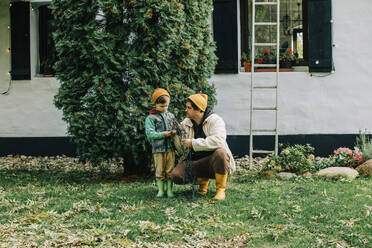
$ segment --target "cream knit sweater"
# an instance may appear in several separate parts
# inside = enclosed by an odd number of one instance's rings
[[[192,146],[195,151],[212,151],[218,148],[224,148],[230,156],[230,174],[236,170],[235,161],[226,141],[226,131],[225,124],[222,118],[216,114],[213,113],[204,120],[203,125],[203,131],[207,137],[204,139],[202,138],[194,139],[194,134],[193,123],[189,118],[185,118],[181,123],[184,128],[186,132],[186,136],[188,139],[192,139]]]

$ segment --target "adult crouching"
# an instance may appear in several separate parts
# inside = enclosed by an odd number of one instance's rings
[[[207,104],[208,96],[204,94],[195,94],[188,97],[186,101],[186,117],[181,123],[186,132],[186,139],[182,140],[183,145],[188,148],[192,148],[191,153],[192,174],[197,178],[196,182],[200,185],[197,193],[206,195],[210,179],[216,179],[216,191],[215,200],[224,200],[227,178],[229,174],[235,171],[235,162],[231,152],[226,142],[226,131],[225,124],[222,118],[207,108]],[[186,165],[186,162],[182,162],[175,167],[171,173],[171,177],[174,182],[179,184],[183,182],[183,176]]]

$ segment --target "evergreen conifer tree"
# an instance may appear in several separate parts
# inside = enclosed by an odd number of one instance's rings
[[[167,89],[171,96],[171,105],[169,109],[180,121],[184,116],[185,98],[191,94],[201,92],[209,95],[209,105],[215,105],[215,88],[206,81],[212,76],[216,62],[215,45],[211,37],[209,19],[212,12],[212,0],[85,0],[81,1],[69,0],[54,0],[51,6],[54,17],[56,31],[54,35],[57,53],[57,61],[55,65],[56,75],[61,84],[55,99],[55,105],[63,111],[63,119],[68,123],[68,132],[76,146],[80,160],[93,162],[97,164],[107,159],[123,157],[127,169],[145,169],[151,157],[151,150],[145,135],[145,118],[152,107],[151,94],[158,86]]]

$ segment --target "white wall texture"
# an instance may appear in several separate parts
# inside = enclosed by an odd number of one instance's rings
[[[57,82],[54,78],[35,78],[30,81],[13,81],[9,95],[0,95],[0,137],[53,137],[66,136],[66,125],[62,120],[62,113],[53,106],[53,98],[59,86]]]
[[[324,77],[311,76],[306,72],[281,72],[279,87],[279,134],[350,134],[357,133],[361,129],[372,130],[372,59],[372,34],[370,27],[372,20],[372,2],[368,0],[360,0],[351,2],[347,0],[334,0],[333,4],[334,26],[334,42],[336,46],[333,51],[336,70],[334,74]],[[58,84],[54,78],[41,78],[35,77],[35,72],[37,57],[37,45],[31,44],[32,67],[32,81],[13,81],[11,90],[8,95],[0,95],[0,137],[31,137],[66,136],[66,125],[61,119],[62,113],[53,106],[53,98],[58,88]],[[225,119],[229,135],[249,135],[250,73],[243,72],[238,74],[214,75],[209,82],[216,84],[218,104],[214,110]],[[9,45],[9,38],[5,35],[0,35],[0,89],[6,89],[9,81],[3,74],[10,69],[8,55],[4,55],[5,50]],[[9,20],[8,6],[0,2],[0,33],[5,34]],[[266,84],[274,79],[275,73],[256,73],[257,83]],[[269,127],[273,120],[272,116],[266,116],[260,115],[256,120],[257,125],[261,127]],[[257,94],[254,98],[259,106],[266,106],[271,104],[264,99],[266,94]],[[36,37],[36,28],[31,28],[31,37]],[[267,94],[272,100],[273,94]]]
[[[349,134],[358,133],[360,129],[372,130],[372,59],[372,32],[370,26],[372,22],[372,15],[368,14],[372,11],[372,2],[367,0],[351,1],[345,0],[333,0],[333,18],[334,22],[333,33],[333,39],[336,46],[333,51],[333,56],[336,69],[335,73],[326,77],[310,77],[310,73],[302,72],[281,72],[279,86],[279,122],[278,126],[279,134]],[[218,104],[215,109],[226,121],[228,133],[232,135],[244,135],[249,134],[250,75],[250,73],[241,73],[237,75],[215,75],[210,81],[216,84]],[[274,78],[274,73],[256,73],[256,82],[264,84]],[[265,127],[274,121],[269,119],[259,116],[253,123]],[[258,98],[257,105],[262,106],[264,102],[263,98]]]

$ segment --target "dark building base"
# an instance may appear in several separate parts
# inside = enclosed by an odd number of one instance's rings
[[[14,138],[11,137],[7,138],[0,138],[0,156],[15,155],[14,154],[36,156],[54,156],[59,155],[76,156],[76,146],[72,143],[68,137],[20,137]],[[315,155],[320,156],[327,156],[333,153],[333,151],[339,147],[346,147],[353,148],[355,145],[357,134],[311,134],[307,135],[279,135],[279,142],[285,145],[304,144],[309,144],[315,147]],[[241,157],[249,153],[249,135],[231,135],[226,138],[231,150],[235,157]],[[270,136],[254,136],[254,141],[255,149],[273,150],[274,144],[274,138]]]
[[[76,146],[72,143],[68,137],[10,137],[8,138],[0,138],[0,156],[13,155],[20,154],[18,155],[37,156],[52,156],[61,155],[72,156],[72,157],[76,156]]]
[[[309,144],[315,148],[314,154],[317,156],[327,156],[333,153],[334,150],[340,147],[344,147],[353,148],[356,143],[356,138],[359,134],[308,134],[306,135],[279,135],[279,144],[288,145],[300,144],[302,145]],[[227,140],[231,150],[236,157],[240,157],[249,154],[249,135],[232,135],[227,137]],[[254,136],[254,149],[267,150],[274,150],[274,136]]]

